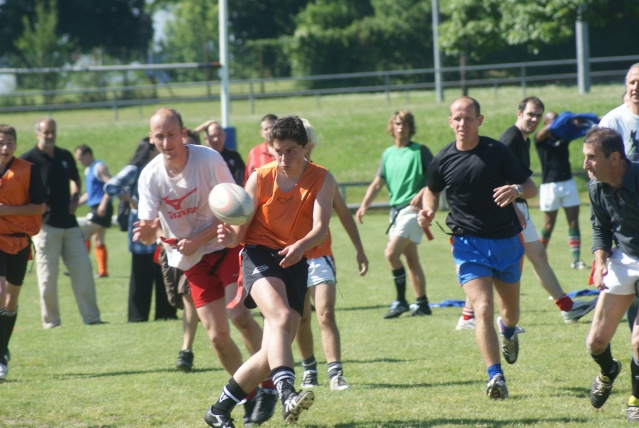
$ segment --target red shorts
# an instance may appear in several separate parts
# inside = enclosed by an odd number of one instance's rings
[[[197,308],[224,297],[225,295],[225,286],[238,282],[239,270],[239,259],[238,254],[241,247],[240,246],[230,249],[225,249],[204,255],[198,263],[184,272],[189,284],[192,298],[195,306]]]

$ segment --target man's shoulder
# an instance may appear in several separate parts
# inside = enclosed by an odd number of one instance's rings
[[[31,161],[37,159],[35,158],[40,157],[40,155],[39,151],[35,145],[34,147],[30,149],[21,155],[20,158],[23,159]]]
[[[616,120],[621,119],[625,117],[629,118],[632,117],[636,117],[625,104],[621,104],[604,115],[599,123],[599,125],[604,127],[608,127],[613,124]]]
[[[513,125],[507,129],[503,132],[499,138],[499,142],[504,143],[502,144],[510,145],[519,141],[523,141],[523,137],[519,129],[516,125]],[[484,137],[487,138],[489,137]]]

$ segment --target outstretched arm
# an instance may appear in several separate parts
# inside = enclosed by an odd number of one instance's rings
[[[361,241],[357,226],[353,216],[347,206],[339,191],[336,190],[333,201],[333,207],[356,250],[356,258],[361,277],[367,273],[368,267],[368,260],[364,251],[363,245]]]
[[[377,196],[381,190],[385,182],[381,177],[375,177],[373,181],[369,186],[362,202],[355,215],[356,219],[361,224],[363,223],[362,219],[371,203]]]

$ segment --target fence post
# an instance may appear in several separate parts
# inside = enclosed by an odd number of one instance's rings
[[[251,114],[254,114],[255,112],[255,101],[254,103],[255,98],[254,95],[253,80],[250,80],[249,83],[249,92],[250,108]]]
[[[526,70],[525,65],[522,65],[521,68],[521,72],[522,92],[522,97],[525,97],[526,95]]]
[[[118,113],[117,98],[117,94],[116,90],[112,90],[112,103],[113,107],[114,119],[117,123],[118,120]]]
[[[386,97],[387,106],[391,105],[390,104],[390,96],[389,81],[389,77],[388,73],[385,73],[384,76],[385,91]]]

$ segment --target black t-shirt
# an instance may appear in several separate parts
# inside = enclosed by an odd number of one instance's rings
[[[69,228],[78,226],[76,218],[74,214],[69,213],[69,206],[71,198],[70,191],[70,180],[79,182],[80,178],[75,160],[69,151],[54,146],[54,158],[51,157],[36,146],[31,150],[23,154],[21,158],[26,160],[34,164],[38,167],[43,186],[45,190],[47,209],[43,216],[43,223],[53,227],[62,228]]]
[[[446,190],[446,196],[450,211],[446,223],[455,234],[466,234],[489,239],[503,239],[515,236],[522,230],[512,204],[502,208],[495,203],[493,197],[494,189],[509,184],[518,184],[526,181],[530,174],[525,171],[512,153],[504,144],[487,137],[480,137],[478,145],[470,151],[458,151],[454,142],[443,148],[435,157],[428,170],[428,186],[431,191],[437,193]]]
[[[229,150],[225,148],[220,153],[227,164],[227,165],[237,185],[243,186],[244,184],[245,164],[239,153],[235,151]]]
[[[572,176],[569,155],[569,145],[570,141],[561,139],[551,134],[544,141],[540,142],[535,138],[535,144],[542,168],[542,184],[569,180]]]
[[[532,174],[532,170],[530,168],[530,139],[528,138],[524,139],[523,135],[517,126],[514,125],[509,128],[500,136],[499,141],[507,146],[515,156],[524,170],[530,175]],[[526,203],[526,200],[522,198],[517,198],[516,201]],[[511,184],[517,184],[516,182]]]

